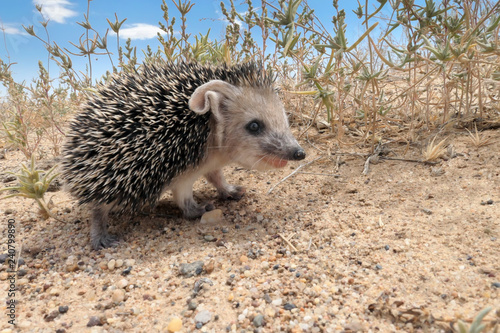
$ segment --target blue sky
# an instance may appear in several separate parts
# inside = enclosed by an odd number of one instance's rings
[[[74,52],[78,52],[68,41],[78,44],[78,39],[86,30],[75,22],[82,22],[87,11],[87,1],[81,0],[17,0],[15,1],[2,1],[0,8],[0,40],[0,59],[7,63],[16,63],[11,67],[15,81],[30,81],[37,75],[39,59],[47,66],[47,53],[42,42],[27,34],[22,26],[33,26],[37,34],[47,40],[46,34],[40,23],[41,17],[34,5],[42,5],[44,16],[51,19],[47,27],[51,41]],[[150,45],[156,51],[158,43],[156,36],[159,21],[163,21],[161,7],[161,0],[134,1],[128,0],[92,0],[90,4],[90,15],[89,20],[94,28],[103,36],[109,26],[106,19],[115,22],[115,12],[120,20],[127,18],[120,31],[121,46],[129,36],[132,40],[132,45],[137,47],[139,56],[143,55],[140,51]],[[187,30],[191,34],[205,33],[211,28],[211,38],[220,40],[224,38],[226,24],[220,10],[220,0],[194,0],[195,5],[188,15]],[[357,6],[357,2],[350,0],[339,0],[339,6],[345,9],[347,15],[348,39],[351,44],[364,31],[352,11]],[[309,0],[308,2],[327,29],[331,29],[331,17],[334,12],[331,1],[321,0]],[[94,78],[98,78],[111,68],[109,60],[102,56],[93,61]],[[74,67],[84,71],[87,59],[73,57]],[[179,15],[171,0],[166,0],[170,17]],[[111,51],[116,53],[116,40],[110,31],[108,42]],[[58,69],[53,62],[50,66],[50,73],[53,78],[58,75]],[[4,95],[6,89],[0,88],[0,96]],[[247,6],[239,6],[238,10],[244,11]],[[180,29],[180,18],[176,24],[176,29]],[[226,6],[229,9],[229,1],[225,0]],[[254,1],[254,7],[261,1]],[[243,1],[235,0],[237,4]],[[377,1],[370,0],[371,4]]]

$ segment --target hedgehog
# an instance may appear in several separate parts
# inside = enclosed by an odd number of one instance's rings
[[[193,183],[202,176],[217,189],[220,198],[239,200],[245,193],[245,187],[226,183],[222,170],[225,165],[236,163],[248,169],[263,170],[285,167],[288,161],[305,159],[305,153],[291,133],[285,111],[274,86],[275,77],[258,64],[252,62],[238,65],[210,65],[193,62],[175,62],[160,61],[143,64],[138,71],[117,73],[106,83],[98,84],[93,93],[89,93],[80,111],[71,122],[62,154],[62,174],[66,187],[81,205],[88,204],[90,208],[90,244],[96,250],[118,244],[118,238],[107,231],[109,213],[136,214],[145,206],[154,207],[164,191],[171,190],[174,200],[186,219],[196,219],[215,207],[210,203],[198,204],[193,197]]]

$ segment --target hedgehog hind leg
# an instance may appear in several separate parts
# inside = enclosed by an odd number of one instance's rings
[[[109,247],[114,246],[118,243],[118,237],[114,235],[109,234],[107,229],[108,225],[108,216],[110,208],[106,206],[102,205],[97,205],[93,207],[92,212],[90,230],[90,239],[93,250],[98,250]]]
[[[212,171],[206,174],[205,177],[217,190],[221,199],[228,200],[240,200],[244,195],[246,191],[243,186],[232,185],[227,183],[221,169],[217,169],[219,170]]]
[[[174,186],[171,188],[173,195],[175,201],[178,206],[183,212],[184,217],[188,219],[194,219],[202,216],[205,212],[213,210],[215,208],[212,203],[207,203],[199,204],[194,200],[193,195],[193,185],[197,178],[196,175],[189,175],[177,180]]]

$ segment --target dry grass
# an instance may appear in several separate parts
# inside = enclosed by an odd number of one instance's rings
[[[443,140],[436,144],[435,143],[436,136],[433,139],[422,152],[423,160],[423,161],[428,162],[436,161],[438,159],[442,157],[446,154],[447,150],[446,146],[445,146],[447,139],[443,139]]]
[[[485,135],[477,130],[477,125],[475,125],[475,131],[474,133],[466,129],[469,135],[469,139],[473,146],[477,148],[489,145],[492,143],[491,138],[486,137]]]

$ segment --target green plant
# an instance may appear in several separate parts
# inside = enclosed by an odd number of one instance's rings
[[[460,320],[457,322],[458,329],[453,328],[456,332],[463,333],[479,333],[485,331],[486,328],[490,330],[487,332],[492,332],[497,333],[499,330],[500,314],[497,310],[497,317],[498,317],[497,321],[493,321],[489,323],[483,323],[484,318],[492,309],[491,307],[487,307],[478,313],[478,314],[474,319],[470,326],[469,326]]]
[[[44,198],[44,196],[51,183],[59,174],[53,172],[57,166],[53,167],[47,171],[39,170],[36,169],[34,157],[32,156],[29,165],[22,164],[21,169],[18,174],[10,172],[18,178],[18,185],[0,189],[0,191],[16,191],[18,192],[6,196],[0,199],[4,199],[17,196],[23,197],[35,200],[38,205],[43,216],[47,217],[51,216],[49,208]]]

